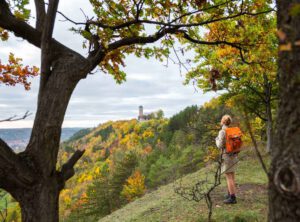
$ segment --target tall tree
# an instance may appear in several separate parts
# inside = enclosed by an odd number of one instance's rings
[[[267,5],[258,9],[255,4],[263,0],[240,0],[184,1],[180,0],[174,1],[166,0],[162,1],[146,0],[90,0],[97,18],[88,18],[83,22],[76,22],[70,19],[60,12],[64,17],[75,25],[73,31],[80,34],[85,38],[88,51],[88,57],[83,56],[59,42],[52,37],[59,0],[49,0],[46,8],[44,0],[35,0],[36,20],[36,27],[29,25],[21,14],[28,15],[28,10],[24,9],[29,0],[0,0],[0,28],[26,40],[33,45],[41,49],[41,75],[36,114],[30,140],[24,152],[17,154],[2,140],[0,140],[0,186],[10,193],[20,204],[23,222],[54,222],[59,220],[58,211],[58,197],[66,181],[74,175],[74,166],[85,150],[77,150],[71,158],[64,164],[60,170],[56,168],[61,129],[64,117],[71,95],[79,81],[84,78],[98,66],[105,72],[112,74],[118,83],[125,80],[125,73],[120,69],[124,65],[124,59],[127,54],[133,54],[137,56],[154,57],[161,60],[164,56],[168,56],[170,52],[169,48],[174,47],[175,39],[186,40],[195,44],[222,45],[236,45],[231,42],[204,41],[195,33],[215,22],[247,16],[251,17],[274,11]],[[149,44],[161,40],[161,47]],[[148,26],[154,26],[149,31]]]
[[[300,215],[300,152],[299,148],[300,144],[300,64],[300,1],[296,0],[286,1],[277,1],[278,33],[280,41],[279,51],[278,72],[280,88],[280,100],[278,113],[277,130],[272,156],[272,165],[270,173],[269,204],[269,221],[278,221],[282,222],[295,221],[300,221]]]
[[[273,119],[274,112],[278,99],[278,85],[276,76],[277,64],[277,50],[278,42],[276,34],[276,15],[274,13],[250,19],[249,17],[241,18],[237,21],[232,20],[228,20],[217,23],[211,24],[204,38],[209,41],[229,41],[244,45],[240,48],[233,47],[228,45],[220,47],[216,46],[211,48],[207,46],[195,49],[196,55],[195,62],[199,64],[189,72],[186,77],[187,82],[193,81],[197,86],[205,91],[216,91],[227,92],[223,96],[255,115],[267,124],[265,124],[267,139],[267,151],[270,151],[273,139]],[[263,3],[261,3],[256,6],[261,7]],[[268,4],[267,1],[263,4]]]

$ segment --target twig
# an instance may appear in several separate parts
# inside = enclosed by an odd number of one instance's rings
[[[212,192],[221,184],[221,177],[225,172],[221,171],[222,164],[223,150],[221,154],[219,157],[216,162],[217,166],[216,170],[214,174],[214,180],[211,184],[208,179],[208,174],[206,174],[206,178],[202,180],[199,180],[194,186],[190,187],[183,187],[181,183],[181,180],[179,186],[175,187],[174,188],[174,192],[178,194],[185,199],[189,201],[193,201],[198,202],[202,201],[204,199],[208,209],[208,221],[212,221],[213,205],[213,201],[211,197]],[[245,155],[233,164],[228,168],[226,169],[228,170],[235,166],[236,164],[247,156]]]
[[[0,120],[0,124],[2,122],[10,122],[17,121],[25,119],[29,116],[33,114],[28,111],[26,111],[26,113],[21,117],[17,118],[17,115],[15,115],[6,119]]]
[[[245,122],[249,133],[253,144],[256,152],[256,154],[263,169],[268,178],[269,178],[269,175],[266,165],[263,160],[262,156],[258,148],[257,142],[252,131],[252,129],[249,119],[248,114],[245,110],[244,115],[245,113]]]

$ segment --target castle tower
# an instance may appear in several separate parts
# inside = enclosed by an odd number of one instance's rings
[[[143,120],[144,115],[143,112],[143,106],[139,106],[139,113],[138,120]]]

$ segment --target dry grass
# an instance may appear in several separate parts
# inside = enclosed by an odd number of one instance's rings
[[[180,182],[185,186],[191,186],[196,183],[199,179],[203,178],[207,175],[213,174],[214,166],[209,166],[197,172],[187,175],[174,183],[162,186],[158,190],[151,192],[107,216],[99,220],[99,222],[178,222],[196,222],[207,221],[207,208],[204,200],[199,203],[185,200],[180,196],[174,193],[174,186]],[[267,179],[257,160],[253,157],[249,156],[240,161],[237,172],[238,204],[234,205],[223,205],[223,196],[226,192],[225,182],[223,178],[221,186],[216,189],[213,194],[214,207],[213,220],[223,222],[231,221],[238,222],[243,222],[266,221],[267,215]]]

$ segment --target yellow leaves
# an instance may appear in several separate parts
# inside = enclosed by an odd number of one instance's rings
[[[142,135],[143,139],[144,137],[145,139],[154,137],[154,133],[150,130],[152,129],[148,129],[145,131],[144,132]]]
[[[94,171],[95,174],[98,175],[100,174],[100,167],[96,167]]]
[[[126,183],[123,187],[121,194],[124,197],[129,201],[131,201],[141,196],[146,192],[145,181],[145,176],[142,175],[140,171],[136,170],[133,175],[129,177],[126,181]]]
[[[216,49],[216,53],[218,57],[222,58],[222,57],[235,55],[239,54],[239,50],[230,46],[222,46],[224,47],[219,47]]]
[[[121,145],[126,145],[130,140],[130,136],[128,135],[126,135],[120,142]]]
[[[207,109],[208,108],[217,108],[215,107],[219,106],[220,102],[219,98],[214,98],[209,101],[205,103],[204,103],[203,107]]]
[[[206,154],[204,158],[204,162],[212,161],[216,161],[219,158],[220,154],[220,150],[218,148],[214,147],[208,147],[207,153]]]
[[[89,182],[93,180],[93,176],[89,174],[82,174],[78,179],[77,181],[78,183]]]
[[[70,205],[72,201],[70,197],[71,196],[65,196],[63,199],[63,200],[66,205]]]

